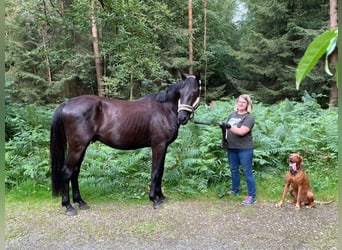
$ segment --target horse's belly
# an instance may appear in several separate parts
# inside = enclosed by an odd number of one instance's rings
[[[119,133],[111,134],[106,136],[102,136],[96,139],[113,148],[114,148],[126,150],[142,148],[151,146],[151,142],[150,139],[142,134],[133,133],[127,134],[129,133],[121,133],[117,132]]]

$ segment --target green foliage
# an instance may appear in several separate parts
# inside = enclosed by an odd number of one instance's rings
[[[150,149],[146,148],[134,151],[122,151],[116,150],[99,143],[94,143],[89,147],[81,169],[80,177],[80,185],[94,187],[101,193],[112,196],[128,196],[132,198],[140,198],[149,192],[149,186],[151,162]]]
[[[114,19],[112,10],[105,9],[103,13],[99,16],[99,24],[106,24],[103,28],[104,35],[100,43],[103,55],[107,57],[106,66],[107,75],[104,79],[105,91],[105,95],[113,97],[121,97],[127,99],[134,99],[152,92],[156,92],[156,83],[164,82],[169,76],[162,66],[160,55],[162,53],[159,44],[159,40],[163,30],[167,29],[171,29],[167,20],[173,16],[162,2],[152,1],[148,4],[142,1],[133,1],[126,2],[112,2],[110,7],[114,9],[116,17]],[[135,89],[132,97],[131,95],[131,89]],[[113,29],[117,31],[113,34]]]
[[[93,12],[99,32],[99,46],[103,72],[103,86],[105,95],[125,99],[134,99],[157,90],[179,71],[188,72],[189,66],[201,70],[203,82],[206,86],[206,98],[210,101],[245,92],[253,93],[256,100],[260,100],[264,103],[273,103],[286,98],[299,100],[304,91],[295,91],[294,77],[297,64],[309,43],[327,27],[329,9],[328,4],[318,0],[307,1],[215,0],[207,1],[207,22],[204,28],[204,16],[203,1],[193,0],[193,30],[188,30],[188,14],[186,0],[161,0],[100,1],[95,1],[95,9],[91,12],[91,1],[68,1],[61,5],[59,0],[47,1],[43,4],[34,0],[19,1],[6,1],[5,33],[6,99],[19,103],[35,103],[40,105],[58,102],[66,97],[72,97],[80,94],[97,92],[90,18]],[[321,74],[324,64],[318,63],[304,82],[305,88],[311,93],[324,92],[319,101],[326,104],[329,93],[329,77]],[[189,37],[193,38],[194,62],[189,61]]]
[[[258,153],[268,155],[272,157],[283,154],[285,157],[292,152],[297,152],[301,154],[308,160],[314,160],[310,158],[317,158],[317,151],[321,150],[326,153],[319,153],[326,162],[325,154],[329,154],[329,159],[333,161],[336,160],[337,148],[337,116],[336,111],[322,110],[315,99],[307,94],[303,97],[303,103],[292,102],[287,99],[278,105],[268,107],[268,112],[264,112],[265,108],[261,104],[255,105],[255,112],[257,127],[254,131],[254,136],[256,151],[256,167],[264,167],[258,164]],[[273,167],[277,167],[278,163],[270,161],[268,163]],[[266,160],[262,156],[261,161]],[[280,158],[280,160],[285,160],[286,158]]]
[[[296,72],[296,86],[298,90],[300,84],[312,69],[317,63],[320,58],[326,53],[326,58],[325,69],[328,74],[332,75],[329,70],[327,61],[328,57],[335,49],[337,44],[338,30],[336,27],[335,29],[328,31],[324,32],[313,40],[308,47],[304,55],[301,59],[298,65]],[[337,75],[336,80],[337,82]]]
[[[80,79],[79,85],[86,89],[94,83],[93,60],[91,56],[91,36],[86,33],[90,30],[89,13],[89,5],[85,2],[76,1],[74,5],[57,3],[54,1],[50,1],[43,4],[33,0],[23,1],[6,1],[6,33],[5,37],[6,41],[5,55],[6,77],[11,78],[14,82],[5,86],[9,89],[7,98],[17,103],[34,103],[40,105],[58,100],[62,97],[67,96],[67,92],[63,88],[67,80],[75,76]],[[49,90],[54,89],[53,95]]]
[[[181,127],[179,133],[178,139],[170,146],[167,156],[164,179],[164,186],[167,188],[172,188],[183,194],[194,194],[198,192],[207,192],[210,186],[215,183],[225,180],[227,176],[227,168],[222,168],[222,161],[224,154],[218,143],[220,140],[219,134],[214,135],[213,133],[216,129],[208,127],[203,129],[193,124],[189,124],[185,127]]]
[[[5,154],[5,172],[6,170],[5,183],[7,188],[11,188],[16,187],[27,180],[31,180],[38,184],[42,184],[46,185],[49,177],[49,124],[52,113],[50,109],[43,108],[30,105],[26,106],[10,106],[6,105],[5,128],[6,133]]]
[[[331,198],[336,198],[337,192],[337,141],[337,111],[321,109],[315,97],[305,94],[300,102],[286,100],[274,105],[265,105],[261,103],[255,103],[253,112],[256,122],[253,132],[255,146],[254,171],[257,181],[258,195],[262,199],[271,200],[279,198],[284,181],[283,177],[288,170],[287,158],[290,153],[300,153],[304,158],[305,168],[311,180],[311,184],[314,192],[319,197],[324,193]],[[203,194],[215,192],[221,198],[231,185],[231,180],[225,150],[220,148],[221,140],[221,130],[218,125],[209,126],[190,123],[180,127],[178,139],[170,145],[167,152],[163,180],[163,188],[166,194],[171,193],[182,196]],[[45,190],[49,189],[49,123],[52,113],[51,108],[8,106],[6,112],[6,129],[11,128],[6,145],[6,187],[10,190],[22,190],[30,184],[34,183],[33,189],[38,191],[40,186],[44,186]],[[123,151],[114,149],[97,142],[90,145],[85,156],[80,175],[80,187],[86,197],[112,197],[118,199],[140,199],[148,196],[150,182],[151,160],[151,150],[147,148],[133,151]],[[196,110],[195,121],[219,123],[225,121],[229,113],[233,111],[235,100],[231,99],[224,102],[218,101],[209,106],[202,105]],[[242,178],[243,189],[245,184]]]
[[[230,74],[233,87],[241,93],[253,93],[255,99],[270,104],[277,102],[286,98],[297,100],[303,95],[303,91],[296,91],[294,81],[294,77],[298,63],[305,51],[307,46],[326,26],[329,10],[328,5],[322,5],[321,0],[314,0],[309,2],[297,1],[278,1],[244,0],[248,10],[245,21],[241,23],[240,29],[241,35],[239,42],[240,47],[230,54],[239,64],[239,75],[234,75]],[[311,72],[310,79],[306,80],[304,88],[311,93],[325,93],[328,97],[329,93],[326,89],[328,81],[328,76],[322,75],[322,62],[319,66]],[[328,102],[326,97],[323,96],[324,102]],[[326,13],[325,17],[320,13]]]

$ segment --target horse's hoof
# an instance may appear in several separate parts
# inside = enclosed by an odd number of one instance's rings
[[[162,204],[160,203],[154,203],[153,206],[154,209],[158,209],[162,207]]]
[[[79,208],[82,210],[86,210],[90,209],[90,206],[88,204],[84,203],[79,203]]]
[[[162,203],[166,201],[166,198],[164,197],[162,197],[157,200],[153,202],[153,205],[154,209],[157,209],[162,207]]]
[[[68,216],[73,216],[77,215],[77,211],[72,207],[73,208],[69,208],[67,209],[65,214]]]

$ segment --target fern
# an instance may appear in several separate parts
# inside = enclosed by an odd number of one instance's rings
[[[337,119],[337,111],[321,109],[313,97],[305,95],[302,102],[296,102],[285,100],[273,105],[255,104],[253,112],[256,123],[252,131],[254,140],[254,171],[258,181],[263,180],[268,181],[273,180],[275,175],[282,176],[287,169],[287,158],[290,153],[297,152],[303,155],[305,167],[310,175],[315,176],[316,182],[312,184],[314,188],[320,185],[337,191],[337,158],[338,154]],[[196,111],[195,120],[205,122],[213,122],[213,126],[200,125],[189,122],[186,126],[181,126],[177,140],[169,146],[165,161],[165,167],[163,179],[163,188],[171,192],[186,194],[206,193],[213,188],[221,198],[230,184],[231,179],[227,159],[226,151],[220,148],[221,140],[221,130],[217,124],[226,120],[229,113],[233,111],[235,100],[231,99],[224,102],[219,101],[210,106],[202,104]],[[53,110],[48,108],[18,107],[7,107],[6,128],[12,128],[5,145],[6,149],[5,181],[7,189],[14,189],[29,180],[49,187],[49,124]],[[147,148],[131,151],[116,150],[97,142],[88,147],[81,169],[79,178],[81,187],[87,195],[100,195],[123,198],[129,197],[139,199],[148,195],[150,182],[151,168],[151,150]]]

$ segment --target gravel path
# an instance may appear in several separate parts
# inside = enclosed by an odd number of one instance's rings
[[[242,206],[239,202],[226,199],[212,200],[188,200],[180,201],[170,200],[164,204],[162,208],[155,210],[150,203],[142,204],[122,204],[117,202],[107,203],[90,204],[91,209],[86,211],[78,211],[78,215],[73,217],[64,216],[64,209],[55,200],[43,202],[40,207],[36,204],[7,202],[5,207],[6,231],[6,249],[142,249],[325,249],[337,249],[337,204],[325,205],[319,205],[315,208],[296,211],[293,205],[285,204],[283,208],[276,208],[275,204],[259,202],[250,206]]]

